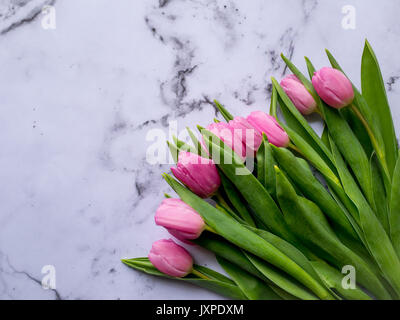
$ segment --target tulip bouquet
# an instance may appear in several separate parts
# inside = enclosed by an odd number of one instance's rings
[[[189,252],[172,240],[155,241],[147,258],[122,259],[126,265],[150,274],[190,282],[234,299],[363,299],[400,299],[400,168],[399,151],[390,110],[378,62],[367,41],[362,55],[361,74],[361,93],[349,80],[331,53],[327,53],[331,66],[316,70],[307,57],[306,62],[309,78],[303,74],[282,54],[283,59],[293,73],[279,82],[272,77],[272,94],[269,114],[261,111],[252,112],[246,118],[232,116],[224,106],[215,101],[217,107],[226,122],[215,121],[206,128],[198,127],[201,138],[188,129],[193,145],[177,139],[167,143],[177,165],[171,169],[174,178],[167,173],[162,176],[180,198],[173,198],[167,195],[155,213],[155,224],[165,227],[172,236],[184,243],[201,246],[215,253],[217,261],[229,277],[208,268],[194,264]],[[322,135],[317,135],[304,116],[317,112],[325,126]],[[345,270],[353,271],[355,285],[346,285]]]

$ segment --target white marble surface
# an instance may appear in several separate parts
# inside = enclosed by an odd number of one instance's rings
[[[209,100],[218,98],[237,114],[244,115],[253,110],[266,110],[270,93],[270,75],[279,78],[287,71],[278,55],[283,52],[304,69],[302,58],[307,54],[318,68],[327,64],[323,49],[330,48],[353,80],[358,84],[363,40],[367,36],[375,49],[381,65],[398,132],[400,132],[400,61],[398,53],[400,46],[400,1],[276,0],[231,1],[129,0],[66,0],[46,1],[0,0],[0,286],[0,299],[184,299],[221,298],[215,294],[192,286],[148,276],[127,268],[119,262],[120,257],[146,256],[153,240],[167,236],[167,232],[153,224],[153,213],[168,188],[159,174],[170,169],[168,165],[156,166],[147,163],[145,156],[149,143],[144,140],[149,129],[160,128],[167,132],[168,121],[177,119],[179,129],[197,124],[205,125],[217,114]],[[54,4],[56,11],[56,30],[46,30],[41,27],[41,9],[44,4]],[[40,284],[42,278],[41,269],[45,265],[55,265],[57,290],[43,290]],[[344,30],[341,25],[343,5],[353,5],[356,9],[356,30]],[[196,259],[213,266],[213,258],[203,250],[192,250]]]

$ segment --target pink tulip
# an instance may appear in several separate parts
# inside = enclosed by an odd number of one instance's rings
[[[155,215],[155,220],[156,224],[164,227],[174,236],[180,240],[193,239],[198,238],[205,228],[205,223],[201,216],[191,207],[181,200],[179,199],[168,198],[163,200],[161,204],[158,208]]]
[[[245,118],[241,117],[236,117],[228,123],[220,122],[211,124],[207,126],[207,130],[211,132],[221,139],[226,145],[236,152],[242,160],[245,160],[246,154],[253,157],[262,141],[262,137],[248,122]]]
[[[261,111],[255,111],[250,113],[250,114],[247,118],[247,120],[260,134],[265,133],[267,137],[269,142],[278,147],[287,147],[290,141],[287,134],[279,124],[274,117],[267,114]]]
[[[207,126],[206,129],[215,135],[223,141],[225,145],[229,146],[233,150],[240,156],[243,161],[246,156],[246,149],[243,145],[242,140],[238,136],[234,134],[233,128],[230,127],[228,123],[222,122],[214,123]],[[204,145],[204,138],[203,143]]]
[[[296,76],[292,74],[282,79],[280,84],[290,99],[298,110],[304,115],[310,114],[316,110],[317,104],[312,96],[301,82]]]
[[[336,69],[328,67],[325,67],[314,73],[314,75],[312,78],[312,83],[316,91],[321,98],[326,103],[330,106],[338,109],[347,106],[351,104],[354,98],[354,93],[353,88],[351,83],[345,75],[340,71]]]
[[[177,166],[170,168],[175,177],[188,187],[194,193],[203,198],[207,198],[216,192],[220,186],[221,182],[217,169],[214,163],[211,159],[204,158],[190,152],[182,152],[179,153]]]
[[[236,135],[242,140],[244,150],[246,147],[248,151],[247,153],[251,156],[255,154],[259,147],[262,141],[262,135],[256,130],[254,128],[245,118],[241,117],[235,117],[234,119],[229,121],[229,125],[233,130]]]
[[[189,252],[181,246],[177,244],[172,240],[162,239],[154,242],[150,251],[148,257],[151,263],[160,271],[167,275],[174,277],[183,277],[192,272],[193,266],[193,260]]]

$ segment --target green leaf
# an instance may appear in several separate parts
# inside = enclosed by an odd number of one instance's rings
[[[317,297],[311,293],[299,283],[287,275],[284,274],[277,269],[267,263],[256,257],[250,254],[245,253],[246,256],[255,267],[267,278],[277,286],[283,289],[287,292],[294,296],[304,300],[317,300]]]
[[[196,153],[196,149],[192,146],[189,145],[185,142],[181,140],[177,139],[177,137],[175,136],[173,136],[173,140],[175,144],[179,150],[179,152],[184,151],[186,151]]]
[[[236,187],[247,202],[255,214],[270,230],[286,239],[291,239],[291,235],[287,229],[282,214],[274,201],[270,195],[262,185],[246,167],[241,159],[217,137],[209,131],[203,129],[202,132],[206,144],[209,150],[211,150],[212,157],[217,165],[223,172],[226,176]],[[213,141],[219,141],[219,144],[214,144]]]
[[[373,109],[369,107],[365,99],[353,83],[354,96],[353,105],[349,108],[343,108],[339,111],[343,117],[347,121],[363,147],[368,157],[371,156],[373,149],[377,154],[380,162],[384,177],[385,187],[389,189],[389,185],[388,180],[390,180],[385,157],[383,138],[379,127],[378,120]],[[332,66],[345,74],[335,59],[330,52],[326,50],[327,54]],[[360,118],[364,118],[366,123],[362,122]]]
[[[389,169],[389,173],[392,175],[398,153],[398,149],[392,117],[381,72],[377,59],[368,41],[366,40],[362,58],[361,71],[361,78],[362,94],[367,102],[371,112],[377,120],[378,124],[378,128],[375,129],[374,132],[379,131],[382,135],[384,143],[386,160]]]
[[[363,239],[365,239],[364,234],[359,225],[359,214],[357,208],[353,202],[345,192],[341,185],[340,186],[335,184],[330,183],[328,180],[327,186],[330,193],[335,200],[337,204],[341,207],[343,212],[345,212],[351,223],[359,238],[363,243],[367,243]]]
[[[193,152],[203,157],[208,157],[208,155],[205,151],[200,142],[192,131],[187,126],[187,131],[193,143],[195,151]]]
[[[323,142],[328,148],[330,150],[329,142],[328,137],[329,132],[327,127],[325,124],[324,127],[321,137],[321,139]]]
[[[234,118],[228,111],[225,107],[216,100],[214,100],[214,103],[221,114],[227,122],[228,122]]]
[[[350,166],[360,185],[366,197],[372,206],[374,203],[373,192],[371,186],[372,180],[368,157],[360,143],[348,124],[341,116],[337,110],[324,104],[318,96],[316,99],[317,104],[322,112],[330,134],[339,149],[344,156],[347,162]],[[315,70],[310,61],[306,58],[308,67],[311,71]]]
[[[232,218],[222,214],[210,204],[197,196],[177,182],[177,181],[168,175],[164,174],[165,179],[184,202],[189,205],[200,214],[207,224],[210,227],[227,240],[247,251],[257,256],[289,274],[306,286],[322,299],[327,299],[331,298],[329,292],[299,266],[283,253],[263,239]]]
[[[337,170],[344,190],[346,194],[351,200],[355,204],[362,199],[366,202],[365,198],[353,177],[348,169],[344,160],[342,156],[335,143],[330,136],[328,136],[331,147],[332,152]],[[359,214],[358,209],[355,213],[352,209],[351,211],[349,211],[353,213],[353,218],[360,224]],[[351,209],[351,207],[348,208]]]
[[[267,280],[268,283],[270,283],[253,265],[245,256],[239,248],[226,240],[220,236],[209,232],[203,232],[199,238],[192,240],[193,242],[202,247],[213,252],[217,255],[235,264],[243,269],[249,273],[255,276],[264,281]]]
[[[161,272],[156,269],[147,258],[135,258],[133,259],[122,259],[121,261],[128,266],[135,269],[146,273],[152,275],[186,282],[191,283],[196,285],[213,291],[217,293],[232,299],[236,299],[245,300],[246,297],[241,290],[233,281],[226,277],[208,268],[194,265],[194,268],[209,277],[210,277],[210,280],[206,280],[198,277],[192,274],[190,274],[185,277],[181,278],[168,276]]]
[[[388,216],[388,203],[386,200],[386,196],[385,187],[379,166],[378,160],[374,151],[371,155],[370,161],[371,175],[372,179],[371,183],[372,183],[371,187],[373,191],[375,206],[376,210],[375,211],[378,218],[381,223],[387,234],[390,234]]]
[[[234,264],[233,264],[221,257],[217,257],[217,261],[221,266],[231,277],[236,283],[249,300],[281,300],[281,298],[266,284],[245,271]]]
[[[324,111],[326,122],[328,126],[329,132],[341,152],[350,166],[370,204],[374,204],[373,195],[373,191],[371,187],[372,180],[369,162],[364,150],[345,120],[341,117],[337,111],[325,106]]]
[[[269,112],[273,117],[277,118],[277,92],[275,87],[272,87],[271,99],[270,106],[270,112]]]
[[[265,281],[270,284],[270,282],[266,277],[261,274],[238,248],[217,235],[206,232],[199,238],[192,241],[209,250],[231,262],[239,266],[251,274]],[[301,246],[301,251],[283,239],[267,231],[248,226],[248,228],[272,245],[285,254],[311,275],[318,281],[321,281],[310,264],[308,260],[302,251],[306,251],[307,249]]]
[[[390,229],[390,234],[393,244],[398,256],[400,257],[400,157],[398,157],[396,165],[394,171],[392,181],[392,187],[390,199],[390,213],[389,217]]]
[[[320,156],[303,138],[290,128],[282,124],[282,126],[288,134],[290,138],[297,147],[301,150],[302,154],[325,178],[329,182],[336,185],[340,186],[340,182],[335,174],[328,165]]]
[[[355,238],[351,238],[346,234],[336,228],[332,228],[335,233],[343,244],[352,251],[360,257],[368,266],[368,267],[375,275],[379,275],[379,278],[382,282],[382,276],[381,278],[382,273],[375,261],[368,250],[367,244],[364,245],[365,241],[361,242],[358,240],[353,239]]]
[[[216,198],[217,205],[216,203],[216,208],[228,216],[232,217],[233,218],[237,221],[243,224],[246,222],[242,220],[241,217],[240,217],[228,207],[221,204]]]
[[[298,247],[293,246],[293,245],[281,238],[267,231],[249,227],[247,227],[251,230],[274,246],[289,257],[318,281],[322,284],[321,280],[311,265],[308,259],[318,259],[312,252],[302,245],[298,245]]]
[[[333,224],[337,226],[355,239],[358,239],[358,236],[349,220],[349,218],[321,183],[313,174],[309,166],[303,159],[295,157],[288,149],[272,146],[274,154],[279,164],[285,171],[295,184],[301,189],[303,194],[309,199],[315,202],[328,217]]]
[[[277,196],[281,207],[284,213],[285,220],[291,228],[291,231],[311,249],[320,257],[335,265],[336,267],[341,268],[345,265],[351,265],[355,267],[357,271],[357,278],[360,283],[376,295],[379,299],[390,299],[391,297],[379,280],[374,274],[363,260],[344,245],[340,241],[332,230],[320,209],[311,201],[297,195],[287,179],[280,170],[276,166],[277,178]]]
[[[275,173],[274,169],[275,161],[273,156],[271,147],[268,141],[267,137],[263,132],[263,139],[258,150],[256,155],[257,161],[257,178],[271,196],[275,197]]]
[[[316,271],[327,285],[329,288],[333,289],[346,299],[353,300],[372,300],[368,295],[358,288],[353,289],[349,288],[350,289],[344,289],[342,285],[343,274],[323,261],[312,261],[311,263]]]
[[[237,266],[266,283],[273,291],[281,297],[286,300],[291,300],[298,299],[288,293],[282,289],[276,286],[257,269],[248,259],[244,254],[242,250],[232,244],[221,237],[215,234],[208,232],[203,232],[200,238],[191,241],[204,248],[213,252],[218,256],[221,257]]]
[[[236,188],[222,172],[220,172],[220,176],[222,184],[224,191],[227,196],[228,199],[244,221],[246,221],[249,225],[254,226],[255,226],[255,224],[250,213],[247,208],[239,193]]]
[[[285,128],[289,127],[291,131],[295,133],[295,134],[303,139],[307,144],[308,148],[312,148],[314,153],[318,155],[323,161],[329,167],[331,171],[335,172],[335,169],[330,159],[326,155],[319,147],[316,143],[314,139],[311,137],[298,120],[294,117],[280,97],[278,99],[280,107],[281,112],[285,121],[285,124],[283,124],[278,120],[280,122],[281,126]],[[288,133],[290,139],[295,143],[292,137],[293,135]],[[300,148],[299,148],[302,153],[304,151]],[[323,143],[322,139],[321,140]]]
[[[351,108],[343,108],[339,110],[339,111],[341,115],[347,122],[356,136],[360,143],[363,147],[368,157],[372,154],[373,150],[373,149],[370,138],[365,128],[360,120],[354,113]],[[354,100],[354,104],[356,104],[356,100]]]
[[[179,150],[178,149],[176,146],[168,141],[167,140],[167,144],[169,148],[170,152],[175,163],[177,163],[178,159]]]
[[[356,184],[352,178],[340,153],[333,141],[331,141],[331,147],[335,160],[336,165],[343,184],[343,188],[358,210],[358,222],[364,234],[365,243],[385,277],[392,285],[399,296],[400,292],[400,278],[398,270],[400,270],[400,262],[389,238],[383,227]]]

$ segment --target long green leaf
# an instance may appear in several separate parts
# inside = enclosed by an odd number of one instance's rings
[[[168,141],[167,140],[167,144],[169,148],[171,155],[175,163],[177,163],[178,159],[179,150],[178,149],[176,146]]]
[[[227,260],[254,276],[266,283],[275,293],[281,297],[286,300],[294,300],[298,299],[281,288],[276,286],[257,269],[249,260],[242,251],[236,246],[227,241],[221,237],[215,234],[207,232],[203,232],[202,236],[192,241],[202,247],[213,252],[218,256],[223,258]]]
[[[256,226],[255,225],[254,221],[250,213],[236,188],[222,172],[220,174],[222,184],[224,191],[232,205],[237,211],[243,220],[247,222],[247,223],[252,226]]]
[[[347,216],[321,183],[313,174],[310,168],[306,162],[300,158],[295,157],[290,151],[285,148],[280,148],[272,146],[276,158],[279,164],[294,182],[301,189],[303,194],[309,199],[315,202],[328,217],[334,225],[336,225],[354,238],[358,239],[357,233],[355,231]]]
[[[372,300],[369,296],[357,287],[353,289],[349,288],[350,289],[344,289],[342,285],[342,280],[344,275],[334,268],[322,261],[313,261],[311,263],[316,271],[321,277],[328,286],[338,292],[342,296],[346,299],[353,300]]]
[[[200,237],[192,241],[198,245],[204,248],[213,252],[217,255],[239,266],[246,271],[262,280],[267,280],[253,265],[245,256],[239,248],[218,235],[207,232],[204,232]]]
[[[359,225],[363,231],[367,247],[386,278],[391,284],[400,297],[400,277],[399,273],[400,267],[400,261],[387,234],[373,211],[349,173],[345,163],[338,149],[331,139],[331,148],[335,159],[335,163],[342,181],[344,190],[357,208]]]
[[[390,234],[388,215],[389,217],[388,208],[388,203],[385,189],[385,185],[383,179],[382,173],[379,168],[378,160],[375,152],[371,153],[370,164],[371,174],[372,182],[371,180],[372,185],[371,187],[373,191],[375,206],[376,210],[375,211],[378,218],[385,230],[387,234]]]
[[[207,157],[207,155],[205,151],[200,142],[192,131],[187,126],[187,131],[193,143],[195,151],[194,152],[199,155],[203,157]]]
[[[180,140],[175,136],[173,136],[173,140],[175,144],[179,150],[180,151],[186,151],[196,153],[196,148],[192,146],[181,140]]]
[[[303,286],[286,275],[283,274],[277,269],[251,254],[245,253],[246,256],[253,264],[262,274],[276,285],[282,288],[289,293],[294,296],[304,300],[317,300],[317,297],[311,293],[305,288]]]
[[[390,213],[389,217],[390,229],[390,234],[395,250],[400,258],[400,157],[398,157],[397,161],[393,175],[392,182],[392,187],[390,199]]]
[[[347,122],[343,119],[338,111],[328,106],[318,97],[316,99],[317,104],[322,112],[330,134],[341,152],[350,166],[360,185],[366,197],[371,205],[374,205],[374,200],[372,188],[372,180],[369,160],[363,148],[355,135],[349,126]],[[307,66],[310,72],[316,71],[310,60],[306,58]]]
[[[233,218],[237,221],[243,224],[245,224],[245,221],[244,221],[233,211],[228,207],[222,204],[216,200],[216,202],[217,202],[215,207],[223,213]]]
[[[272,87],[271,100],[270,105],[270,109],[269,114],[276,118],[277,118],[277,92],[275,87]]]
[[[382,133],[385,149],[386,160],[389,170],[389,174],[393,173],[394,168],[398,154],[398,149],[393,122],[389,105],[383,80],[380,68],[375,54],[367,40],[366,40],[362,58],[361,69],[361,80],[362,94],[371,110],[371,112],[378,121],[379,130],[374,130]]]
[[[122,259],[122,262],[128,266],[151,275],[182,281],[194,284],[201,287],[211,290],[217,293],[230,298],[243,300],[247,299],[240,288],[230,279],[212,270],[205,267],[198,266],[194,266],[195,269],[210,277],[210,280],[206,280],[198,277],[192,274],[190,274],[185,277],[181,278],[175,277],[171,277],[157,270],[151,263],[147,258],[135,258],[133,259]]]
[[[275,195],[275,185],[276,187],[275,178],[275,172],[274,170],[275,160],[273,156],[271,147],[265,134],[263,132],[263,139],[258,150],[256,155],[257,161],[257,178],[265,188],[270,195],[274,197]]]
[[[228,123],[231,120],[233,120],[233,117],[223,105],[216,100],[214,100],[214,103],[221,114]]]
[[[321,280],[309,262],[308,258],[313,259],[318,259],[315,255],[304,246],[298,245],[298,248],[281,238],[267,231],[249,227],[248,228],[253,231],[265,240],[276,247],[294,261],[312,276],[318,281],[322,284]]]
[[[353,85],[354,95],[353,106],[350,108],[344,108],[340,109],[340,112],[343,117],[347,121],[363,147],[368,157],[372,156],[372,151],[375,150],[379,163],[378,167],[383,179],[385,187],[387,193],[390,193],[390,178],[384,148],[384,142],[379,125],[379,119],[376,117],[374,109],[369,107],[366,101],[354,84]],[[333,67],[344,73],[337,61],[330,52],[326,50],[327,55]]]
[[[276,287],[272,285],[272,281],[261,273],[249,260],[243,252],[238,248],[217,235],[206,232],[201,235],[203,236],[193,241],[197,244],[213,252],[218,256],[220,256],[229,261],[235,264],[244,270],[262,280],[266,283],[282,297],[282,292],[276,291]],[[317,280],[321,281],[311,265],[301,251],[282,239],[266,231],[250,227],[247,227],[253,231],[285,254],[310,274]],[[273,273],[280,273],[275,268]],[[272,266],[266,266],[267,270]]]
[[[164,178],[185,203],[189,205],[201,215],[207,224],[209,226],[224,238],[236,245],[268,262],[278,268],[283,270],[313,291],[316,295],[322,299],[328,299],[332,298],[328,291],[305,271],[288,257],[276,248],[260,237],[232,218],[223,215],[215,208],[210,204],[194,194],[171,177],[165,174]]]
[[[322,174],[329,181],[333,184],[340,186],[340,182],[335,174],[328,165],[320,156],[303,138],[290,128],[282,124],[282,126],[288,134],[290,138],[294,143],[301,151],[303,156]]]
[[[245,271],[234,264],[233,264],[221,257],[217,257],[217,261],[221,266],[229,275],[236,283],[249,300],[280,300],[281,298],[266,284]]]
[[[341,243],[329,225],[323,214],[315,204],[307,199],[297,196],[297,195],[287,179],[280,170],[276,166],[277,178],[277,195],[287,223],[298,238],[302,240],[309,248],[315,250],[317,255],[341,268],[345,265],[351,265],[355,267],[357,271],[357,278],[361,284],[376,295],[379,299],[390,299],[391,297],[379,280],[370,269],[366,263],[358,256]]]

